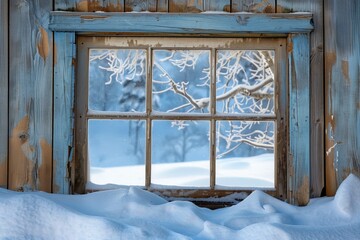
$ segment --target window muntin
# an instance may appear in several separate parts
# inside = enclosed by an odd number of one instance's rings
[[[158,48],[159,43],[151,44],[157,38],[139,38],[139,48],[148,47],[142,50],[148,57],[144,60],[146,67],[138,67],[136,71],[142,72],[146,69],[146,80],[140,84],[146,95],[147,110],[145,115],[142,111],[137,111],[134,107],[130,110],[115,109],[116,113],[111,110],[97,112],[90,108],[85,114],[87,119],[111,119],[115,118],[147,121],[146,128],[147,140],[143,142],[147,147],[145,183],[139,186],[159,188],[198,188],[215,189],[258,188],[273,189],[276,185],[276,178],[275,169],[280,158],[278,149],[277,130],[283,123],[278,119],[283,119],[284,113],[280,112],[279,104],[274,104],[279,100],[274,93],[280,91],[277,63],[284,53],[280,49],[285,46],[284,42],[273,39],[258,39],[258,44],[249,43],[241,39],[206,39],[207,44],[193,44],[190,48],[188,40],[194,42],[192,38],[174,43],[172,38],[161,42],[162,47]],[[153,152],[156,147],[156,131],[163,128],[155,126],[161,121],[166,123],[173,128],[187,128],[189,122],[206,122],[210,129],[206,135],[209,143],[208,159],[202,158],[208,162],[204,165],[209,172],[204,175],[206,184],[200,181],[188,181],[197,184],[187,184],[161,179]],[[224,152],[234,149],[242,149],[237,146],[231,146],[238,141],[243,146],[250,146],[251,151],[259,155],[267,152],[264,157],[268,160],[266,164],[259,164],[260,160],[251,159],[251,163],[263,169],[256,169],[259,173],[266,172],[268,179],[257,175],[257,180],[247,184],[251,176],[246,175],[246,171],[254,171],[253,166],[241,171],[226,171],[226,165],[231,165],[230,160],[224,165],[224,155],[218,152],[222,148],[226,148]],[[259,63],[267,65],[262,73],[254,73],[252,68],[248,71],[250,77],[259,74],[246,82],[238,82],[234,81],[235,76],[239,76],[243,70],[236,69],[238,73],[233,75],[232,79],[225,76],[223,69],[236,64],[236,55],[245,56],[240,59],[250,65],[254,63],[256,56],[261,54],[264,61]],[[135,51],[139,49],[127,45],[129,41],[121,40],[114,40],[110,49],[102,48],[106,51]],[[226,135],[245,125],[248,131],[243,134],[247,138],[242,140],[237,139],[233,142],[224,140]],[[255,92],[245,93],[241,90],[230,99],[220,99],[227,91],[231,83],[233,88],[246,86],[247,90],[256,88]],[[259,147],[249,143],[251,128],[257,125],[266,130],[265,136],[253,135],[251,140],[263,144],[259,152]],[[160,97],[171,98],[178,99],[164,107],[158,107]],[[271,73],[275,75],[269,83],[259,87],[260,75],[265,80]],[[182,89],[191,89],[202,86],[196,93],[187,92],[181,93]],[[195,74],[184,73],[185,68],[198,69]],[[160,81],[168,81],[168,88],[157,88],[156,84],[165,85]],[[98,51],[98,46],[89,44],[87,48],[91,51]],[[192,104],[189,96],[205,105]],[[169,77],[173,80],[173,84],[177,84],[178,89],[170,88],[171,84]],[[225,64],[223,60],[226,54],[232,55]],[[190,84],[191,79],[201,80],[201,83]],[[180,76],[173,77],[167,72],[177,72]],[[241,107],[241,103],[249,104],[253,107]],[[233,161],[232,165],[243,166],[247,163],[240,164]],[[109,83],[110,77],[102,83],[114,84],[116,81]],[[127,185],[132,184],[121,183],[113,181],[112,184]],[[179,79],[187,79],[185,86]],[[200,62],[199,66],[193,64],[195,60]],[[158,96],[169,93],[168,97]],[[229,124],[231,129],[222,127]],[[227,146],[219,146],[225,141]],[[194,178],[202,174],[192,174]],[[240,181],[232,181],[237,177]],[[189,161],[183,163],[189,166]],[[144,84],[148,91],[144,91]],[[226,177],[230,173],[235,175]],[[150,44],[145,40],[150,39]],[[222,70],[220,65],[225,66]],[[228,42],[232,43],[230,48]],[[89,89],[89,100],[91,94]],[[90,68],[93,61],[90,61]],[[217,66],[216,69],[210,66]],[[225,85],[221,83],[227,81]]]

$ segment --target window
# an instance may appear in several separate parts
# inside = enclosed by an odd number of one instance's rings
[[[171,36],[174,44],[169,47],[163,46],[168,50],[211,50],[211,62],[216,60],[215,50],[232,50],[233,44],[225,45],[229,37],[250,37],[238,41],[253,43],[233,50],[274,50],[275,61],[274,104],[274,116],[262,116],[249,119],[243,115],[236,120],[274,122],[274,189],[267,192],[297,205],[308,204],[310,193],[310,42],[310,33],[313,29],[312,13],[280,14],[215,13],[197,14],[127,13],[97,13],[63,12],[50,12],[49,28],[54,31],[54,42],[56,46],[54,65],[54,131],[53,136],[55,149],[53,154],[54,162],[54,184],[59,192],[67,193],[71,192],[84,193],[88,182],[87,141],[88,122],[103,119],[109,121],[119,120],[152,121],[161,119],[152,119],[147,108],[144,117],[137,113],[137,117],[129,118],[134,114],[105,113],[88,112],[88,82],[89,49],[145,49],[147,56],[147,88],[153,86],[148,84],[149,74],[152,69],[150,52],[164,47],[158,42],[166,35]],[[216,154],[210,152],[210,186],[206,188],[162,190],[162,194],[174,196],[219,196],[233,193],[237,189],[242,192],[252,188],[230,187],[222,186],[220,191],[216,185]],[[190,121],[210,121],[210,149],[214,149],[216,122],[221,115],[230,117],[222,121],[234,120],[233,114],[221,114],[211,109],[209,113],[191,113],[189,118],[185,113],[167,121],[182,119]],[[151,164],[145,162],[145,185],[151,191]],[[132,36],[127,43],[115,44],[112,37],[98,38],[105,35],[110,36]],[[212,87],[209,95],[212,102],[216,100],[216,87]],[[147,36],[159,36],[145,41],[133,36]],[[182,38],[185,36],[197,36],[200,41],[196,46],[194,38]],[[286,52],[284,44],[275,44],[282,38],[286,39]],[[213,36],[225,38],[214,44]],[[151,156],[151,148],[147,148],[146,156]],[[72,136],[75,121],[76,137]],[[146,137],[152,133],[147,127]],[[213,69],[210,76],[216,76]],[[74,111],[77,116],[74,122]],[[150,161],[150,157],[146,157],[146,161]],[[178,45],[180,39],[183,45]],[[78,76],[75,80],[75,70]],[[191,115],[197,115],[195,119]],[[151,95],[147,89],[146,93]]]
[[[82,159],[77,177],[87,190],[110,188],[117,185],[140,186],[165,195],[182,197],[195,196],[220,196],[236,191],[252,190],[259,188],[278,195],[287,191],[279,182],[286,178],[287,80],[285,72],[280,69],[286,69],[286,38],[180,37],[78,37],[78,72],[76,102],[76,138],[79,143],[76,159]]]

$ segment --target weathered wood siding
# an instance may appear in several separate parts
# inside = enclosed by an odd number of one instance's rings
[[[310,127],[311,127],[310,150],[310,163],[311,167],[310,184],[311,196],[316,197],[320,196],[325,186],[324,165],[324,79],[323,68],[324,64],[323,53],[323,47],[324,43],[323,34],[324,29],[323,26],[323,0],[277,0],[277,13],[294,12],[302,12],[304,11],[313,13],[314,29],[310,36],[311,56],[311,75],[310,79],[311,97]]]
[[[325,134],[326,158],[326,194],[333,195],[339,185],[350,173],[354,173],[360,176],[360,63],[360,2],[357,0],[339,1],[333,0],[325,0],[325,7],[325,78],[326,88],[325,97],[326,107],[325,124],[326,130]]]
[[[53,10],[51,1],[43,0],[33,1],[9,1],[10,12],[9,39],[10,68],[9,73],[9,129],[10,133],[9,140],[9,181],[8,188],[16,190],[36,189],[50,192],[52,183],[52,69],[53,62],[52,59],[52,33],[47,30],[49,11]]]
[[[7,173],[8,151],[8,1],[0,1],[0,187],[7,188]]]
[[[288,198],[292,204],[303,205],[308,204],[310,193],[309,189],[310,183],[310,147],[309,143],[310,139],[310,113],[309,109],[310,103],[310,76],[309,61],[310,57],[309,44],[309,34],[290,34],[288,38],[289,76],[289,145],[288,166],[287,170],[288,174]]]
[[[74,77],[75,51],[75,34],[73,33],[56,32],[54,36],[55,45],[54,80],[54,108],[57,111],[54,111],[53,140],[55,146],[53,153],[53,192],[60,193],[70,193],[70,174],[69,170],[73,154],[73,121],[74,115],[73,111]]]
[[[39,0],[17,1],[0,1],[0,87],[0,187],[8,187],[12,189],[38,189],[47,191],[68,192],[68,175],[66,168],[72,152],[72,113],[70,108],[73,96],[59,92],[64,88],[73,88],[69,79],[73,66],[62,66],[64,58],[73,58],[73,50],[59,45],[53,66],[53,37],[47,26],[49,13],[53,9],[52,1]],[[54,0],[54,10],[89,12],[101,11],[108,12],[148,11],[153,12],[177,12],[198,13],[204,11],[279,13],[306,11],[313,12],[315,31],[310,34],[311,54],[310,88],[311,92],[311,108],[309,121],[311,129],[310,142],[310,166],[302,166],[305,171],[311,170],[310,181],[311,196],[319,196],[325,185],[327,195],[332,195],[342,181],[351,172],[360,175],[360,107],[359,92],[360,72],[359,68],[360,4],[357,0],[340,1],[332,0],[207,0]],[[58,33],[56,42],[72,42],[74,37],[71,33]],[[54,76],[55,92],[52,92],[54,66],[55,70]],[[52,154],[52,144],[53,140],[55,149]],[[66,72],[60,72],[63,67]],[[53,115],[55,115],[53,128]],[[52,164],[54,173],[52,177]]]

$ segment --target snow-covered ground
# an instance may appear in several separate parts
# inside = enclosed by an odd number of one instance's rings
[[[244,157],[217,159],[216,164],[216,184],[218,189],[230,187],[234,187],[271,189],[274,188],[274,154],[263,154],[252,157]],[[208,160],[206,161],[195,161],[185,162],[152,164],[152,183],[162,188],[203,187],[209,187],[210,181],[210,164]],[[130,165],[132,166],[106,167],[90,167],[90,183],[88,184],[90,189],[103,189],[110,185],[117,185],[144,186],[145,182],[145,165]]]
[[[335,197],[312,199],[307,207],[295,207],[274,198],[260,191],[255,191],[242,202],[231,207],[215,210],[200,208],[189,202],[181,201],[168,202],[158,196],[135,187],[98,192],[85,195],[61,195],[38,192],[21,193],[0,189],[0,239],[253,239],[265,239],[269,240],[292,239],[304,240],[309,239],[345,239],[360,239],[360,179],[351,174],[340,186]]]

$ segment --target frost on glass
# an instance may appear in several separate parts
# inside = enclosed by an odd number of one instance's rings
[[[209,121],[181,121],[159,120],[153,121],[152,128],[152,183],[162,185],[168,185],[188,187],[209,187],[210,172],[209,139]]]
[[[217,59],[216,72],[216,111],[219,113],[244,114],[274,114],[274,58],[275,52],[272,50],[218,50],[216,55]]]
[[[88,106],[89,110],[98,111],[134,112],[145,112],[146,100],[145,101],[146,77],[146,50],[138,49],[89,49],[89,85]]]
[[[89,179],[91,183],[101,185],[108,184],[129,185],[144,186],[145,182],[145,121],[141,120],[88,120],[88,158],[90,173],[90,177]],[[112,169],[111,174],[110,175],[108,169]]]
[[[153,111],[158,112],[164,112],[169,113],[173,112],[180,113],[209,113],[210,93],[209,79],[210,71],[210,50],[153,50],[153,60],[152,79]]]
[[[274,140],[275,136],[274,134],[275,124],[271,121],[216,121],[216,185],[235,187],[274,187]],[[258,171],[249,173],[246,169],[250,167],[246,162],[250,162],[250,164],[257,166]],[[251,157],[251,162],[244,159],[239,159],[239,157]],[[232,163],[232,167],[226,166]],[[266,179],[265,176],[271,176]],[[227,169],[233,169],[230,171]]]

